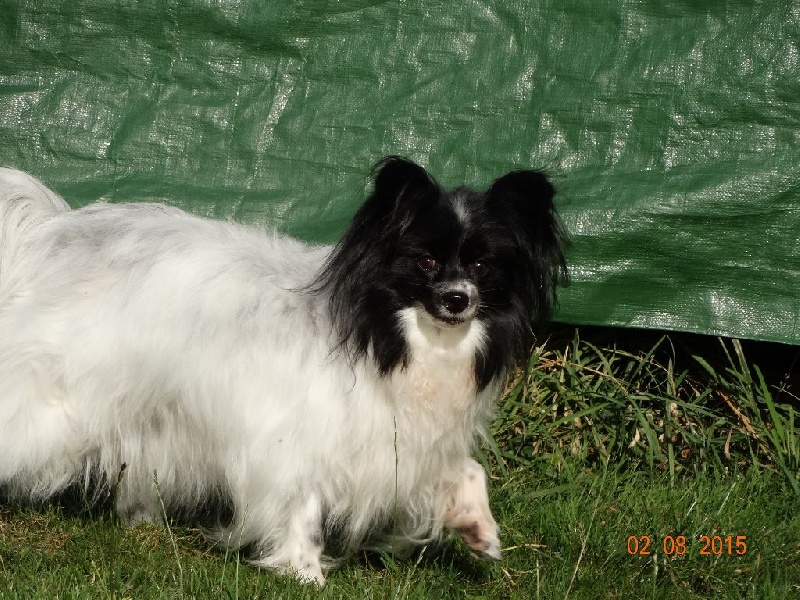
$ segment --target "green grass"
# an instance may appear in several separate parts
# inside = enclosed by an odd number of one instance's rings
[[[798,400],[785,375],[793,371],[792,362],[766,361],[769,371],[753,366],[739,342],[694,340],[687,347],[683,337],[652,339],[643,334],[615,339],[600,331],[573,332],[555,332],[515,379],[501,402],[492,442],[485,445],[481,456],[492,475],[492,507],[503,532],[504,560],[494,565],[474,561],[460,541],[423,552],[413,560],[396,561],[390,556],[359,557],[331,574],[323,591],[253,568],[234,556],[210,550],[198,531],[179,527],[120,527],[108,511],[90,518],[56,509],[42,511],[13,507],[0,507],[0,598],[583,598],[800,598],[800,524]],[[685,553],[670,552],[677,536],[685,537]],[[743,536],[747,552],[736,554],[736,536]],[[701,535],[715,543],[704,556]],[[649,538],[648,554],[630,554],[627,548],[643,550]]]

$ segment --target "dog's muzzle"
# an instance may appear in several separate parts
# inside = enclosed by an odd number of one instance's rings
[[[469,285],[449,286],[437,291],[435,298],[436,306],[436,314],[432,315],[438,320],[451,325],[456,325],[464,322],[474,317],[477,311],[479,303],[479,297],[477,288],[470,283]]]

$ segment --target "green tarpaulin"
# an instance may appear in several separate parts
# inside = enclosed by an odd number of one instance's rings
[[[99,199],[118,201],[163,199],[198,213],[267,225],[316,241],[335,240],[361,199],[369,166],[384,154],[404,154],[426,165],[443,184],[484,186],[510,168],[534,166],[549,171],[559,190],[558,205],[574,241],[569,256],[573,283],[562,295],[557,319],[565,322],[673,329],[800,344],[800,4],[794,1],[696,0],[478,0],[458,2],[332,0],[301,2],[259,0],[0,0],[0,163],[31,171],[77,206]]]

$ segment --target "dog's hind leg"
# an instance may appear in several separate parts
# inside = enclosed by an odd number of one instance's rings
[[[116,514],[122,522],[128,525],[135,525],[143,522],[164,523],[165,517],[155,485],[155,481],[139,481],[130,476],[126,476],[124,463],[120,470],[115,491],[115,506]]]
[[[485,473],[483,469],[476,461],[468,459],[463,466],[460,479],[447,490],[446,511],[444,519],[445,526],[454,531],[458,532],[473,552],[480,558],[500,559],[500,547],[497,525],[490,511]]]

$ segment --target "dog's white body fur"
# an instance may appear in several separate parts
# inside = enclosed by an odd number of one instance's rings
[[[409,365],[381,378],[367,358],[352,364],[339,353],[323,295],[302,292],[317,275],[331,249],[229,223],[205,220],[159,204],[117,205],[97,204],[75,211],[41,183],[19,171],[0,168],[0,484],[14,497],[44,498],[99,474],[112,486],[121,473],[116,493],[118,514],[130,521],[160,518],[162,511],[154,486],[154,474],[167,509],[195,506],[214,492],[228,495],[234,507],[234,521],[216,537],[230,546],[256,545],[256,565],[294,572],[301,578],[322,583],[322,526],[335,524],[347,550],[369,538],[374,526],[389,524],[399,540],[435,539],[447,528],[459,531],[475,552],[499,559],[497,528],[489,510],[484,470],[470,458],[474,438],[488,418],[497,385],[477,391],[470,368],[482,333],[478,320],[450,328],[439,327],[423,309],[406,309],[402,321],[411,350]]]

